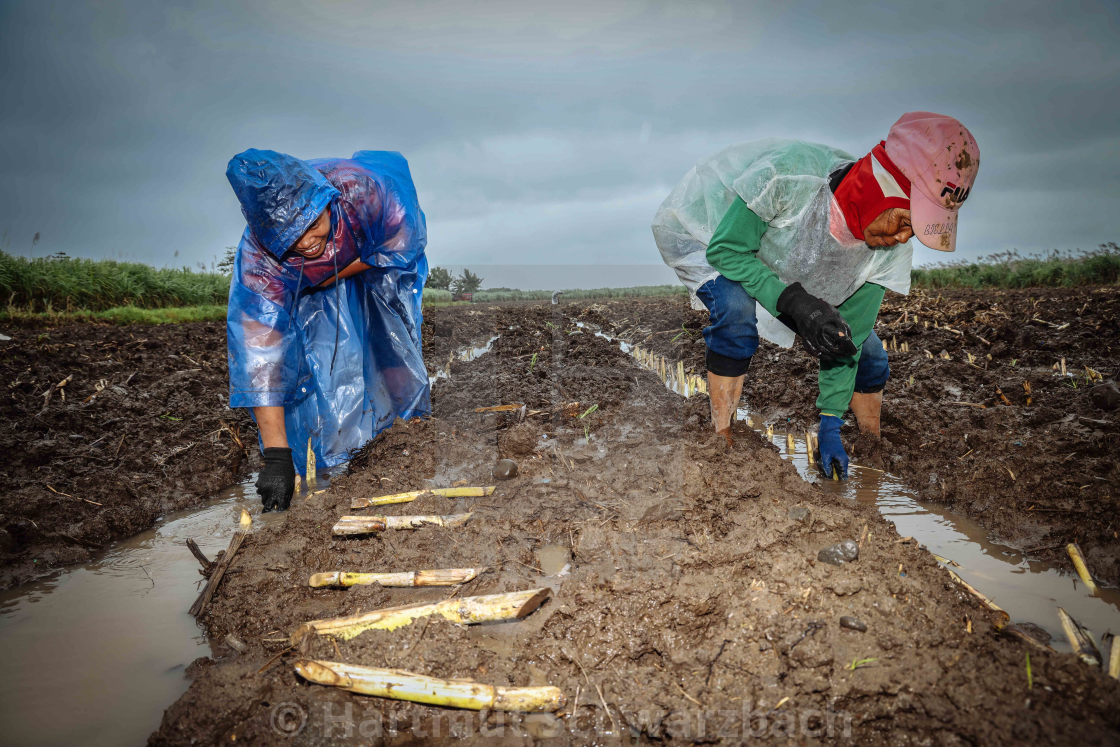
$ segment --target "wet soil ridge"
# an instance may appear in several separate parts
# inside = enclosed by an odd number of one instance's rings
[[[285,736],[310,745],[359,740],[404,744],[458,738],[469,744],[553,739],[557,743],[742,742],[753,738],[869,744],[1065,742],[1110,743],[1120,737],[1120,686],[1071,656],[1040,652],[995,632],[989,612],[963,592],[926,552],[904,542],[873,507],[835,500],[802,480],[771,444],[739,424],[733,448],[710,432],[705,397],[681,399],[612,343],[576,326],[576,317],[609,326],[613,314],[637,328],[646,314],[674,318],[667,340],[695,320],[676,302],[586,307],[505,307],[483,311],[493,350],[473,361],[451,361],[450,377],[436,382],[432,419],[398,424],[369,444],[329,491],[294,503],[287,522],[252,534],[202,619],[213,641],[232,635],[248,644],[242,653],[219,646],[219,656],[194,663],[192,688],[167,713],[151,743],[272,743]],[[293,669],[304,657],[399,669],[431,677],[466,678],[502,687],[557,686],[568,701],[558,714],[473,714],[361,696],[304,682]],[[372,630],[346,641],[310,636],[298,652],[289,648],[288,634],[304,622],[394,606],[547,586],[552,598],[522,621],[465,627],[431,617],[391,632]],[[475,513],[470,523],[453,529],[434,527],[355,538],[332,537],[331,527],[355,499],[428,487],[491,484],[498,460],[513,459],[519,468],[488,497],[448,498],[429,494],[405,505],[378,507],[392,514]],[[486,567],[490,570],[457,589],[362,586],[345,590],[308,588],[310,574],[331,571],[395,572],[437,567]],[[859,557],[837,566],[819,559],[819,551],[848,539],[859,543]],[[427,323],[447,325],[451,337],[461,313],[451,308],[430,313]],[[477,413],[476,407],[523,403],[525,410]]]
[[[60,326],[31,323],[4,330],[13,339],[0,343],[0,371],[7,385],[0,403],[0,449],[5,455],[0,472],[5,488],[0,499],[0,589],[17,585],[60,565],[84,562],[113,540],[128,537],[152,526],[161,514],[199,504],[243,475],[247,452],[256,453],[256,435],[243,412],[229,410],[224,325],[212,323],[113,326],[86,323]]]
[[[908,298],[889,293],[875,330],[887,344],[892,376],[884,395],[882,445],[859,438],[851,416],[843,434],[855,462],[889,470],[918,491],[918,497],[977,519],[999,541],[1074,572],[1064,549],[1068,542],[1079,542],[1096,577],[1111,585],[1120,585],[1120,496],[1114,488],[1120,476],[1120,392],[1114,383],[1120,368],[1120,288],[914,291]],[[588,307],[579,318],[654,353],[683,362],[687,374],[704,374],[703,328],[708,312],[690,310],[682,300],[643,304],[599,304]],[[754,414],[799,432],[815,427],[816,362],[798,345],[787,351],[765,343],[753,360],[743,398]]]

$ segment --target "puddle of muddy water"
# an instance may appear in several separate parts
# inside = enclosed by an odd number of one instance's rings
[[[779,428],[767,436],[768,425],[753,417],[747,408],[740,408],[736,416],[777,447],[784,458],[792,461],[801,476],[827,490],[875,507],[894,524],[901,537],[910,537],[936,555],[959,564],[951,569],[1007,612],[1013,622],[1031,622],[1045,629],[1051,636],[1050,646],[1062,652],[1072,650],[1058,620],[1057,609],[1059,605],[1093,633],[1099,647],[1105,632],[1120,633],[1120,589],[1101,588],[1097,597],[1089,593],[1077,576],[1042,562],[1028,559],[1021,551],[992,541],[987,531],[969,518],[918,501],[913,491],[896,477],[875,469],[852,465],[848,482],[825,480],[816,467],[808,462],[804,434],[794,434],[791,449],[788,431]],[[597,335],[620,345],[620,349],[634,357],[642,366],[659,373],[668,389],[683,396],[699,393],[673,374],[673,366],[643,358],[632,346],[597,330]]]
[[[227,546],[243,507],[253,515],[255,527],[283,520],[285,513],[262,514],[251,480],[226,490],[206,507],[167,516],[153,529],[112,546],[94,561],[0,594],[0,645],[4,649],[8,674],[0,683],[0,722],[5,743],[48,745],[101,745],[142,744],[159,725],[164,709],[187,689],[186,666],[197,657],[212,654],[205,637],[187,611],[198,593],[199,565],[183,543],[193,537],[210,559]]]
[[[438,380],[443,379],[450,378],[450,364],[454,361],[468,362],[474,360],[490,351],[495,341],[499,339],[500,335],[494,335],[484,344],[465,348],[454,352],[448,362],[444,367],[439,369],[433,374],[429,374],[429,384],[434,385]]]
[[[808,481],[817,483],[822,489],[877,507],[881,514],[893,523],[902,537],[910,537],[936,555],[959,564],[951,569],[1006,611],[1014,622],[1031,622],[1051,633],[1051,646],[1060,651],[1071,651],[1057,616],[1058,605],[1094,633],[1099,647],[1104,632],[1120,632],[1120,590],[1101,587],[1099,596],[1091,595],[1076,575],[1065,573],[1046,563],[1029,560],[1019,551],[991,540],[987,531],[971,519],[916,500],[914,491],[894,476],[875,469],[852,465],[849,470],[849,480],[842,482],[824,479],[815,465],[809,464],[804,438],[794,437],[794,449],[788,449],[788,434],[779,428],[768,438]],[[766,438],[767,425],[740,407],[737,417]]]

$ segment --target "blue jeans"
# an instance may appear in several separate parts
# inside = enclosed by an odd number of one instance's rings
[[[755,301],[740,284],[720,275],[702,285],[695,293],[709,310],[710,323],[703,331],[707,349],[707,368],[713,375],[736,376],[746,373],[759,342]],[[889,377],[889,362],[881,341],[872,329],[863,344],[857,369],[855,391],[863,393],[877,392],[883,389]]]

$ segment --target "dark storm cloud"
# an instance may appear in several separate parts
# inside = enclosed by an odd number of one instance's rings
[[[269,147],[306,157],[344,155],[361,148],[399,149],[409,158],[428,218],[433,263],[656,262],[648,225],[659,202],[694,161],[735,141],[774,135],[826,142],[862,156],[903,110],[925,109],[953,114],[969,125],[981,144],[983,166],[963,215],[959,254],[974,256],[1004,249],[1088,248],[1117,238],[1120,72],[1116,33],[1120,5],[1106,1],[1063,11],[1058,4],[897,3],[851,10],[835,3],[757,4],[592,3],[531,8],[521,3],[296,3],[202,4],[186,10],[147,3],[19,2],[0,5],[0,91],[6,112],[0,119],[0,227],[12,252],[26,253],[36,230],[44,235],[38,249],[173,264],[209,262],[241,234],[240,212],[223,176],[227,158],[246,147]],[[919,249],[919,259],[940,260],[944,255]]]

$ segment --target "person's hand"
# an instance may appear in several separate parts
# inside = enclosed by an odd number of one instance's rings
[[[256,487],[265,512],[288,509],[294,492],[295,472],[290,448],[270,447],[264,449],[262,453],[264,463],[257,480]]]
[[[838,311],[829,304],[805,291],[799,282],[788,285],[778,298],[776,307],[779,314],[791,318],[798,333],[813,354],[825,360],[840,358],[855,355],[856,351],[850,328]]]
[[[912,227],[910,210],[903,208],[889,208],[881,213],[875,220],[864,229],[865,241],[870,248],[880,248],[891,247],[907,241],[914,236]]]
[[[833,478],[834,474],[842,479],[847,479],[848,475],[849,460],[840,437],[841,418],[821,413],[818,432],[819,448],[819,465],[826,478]]]

